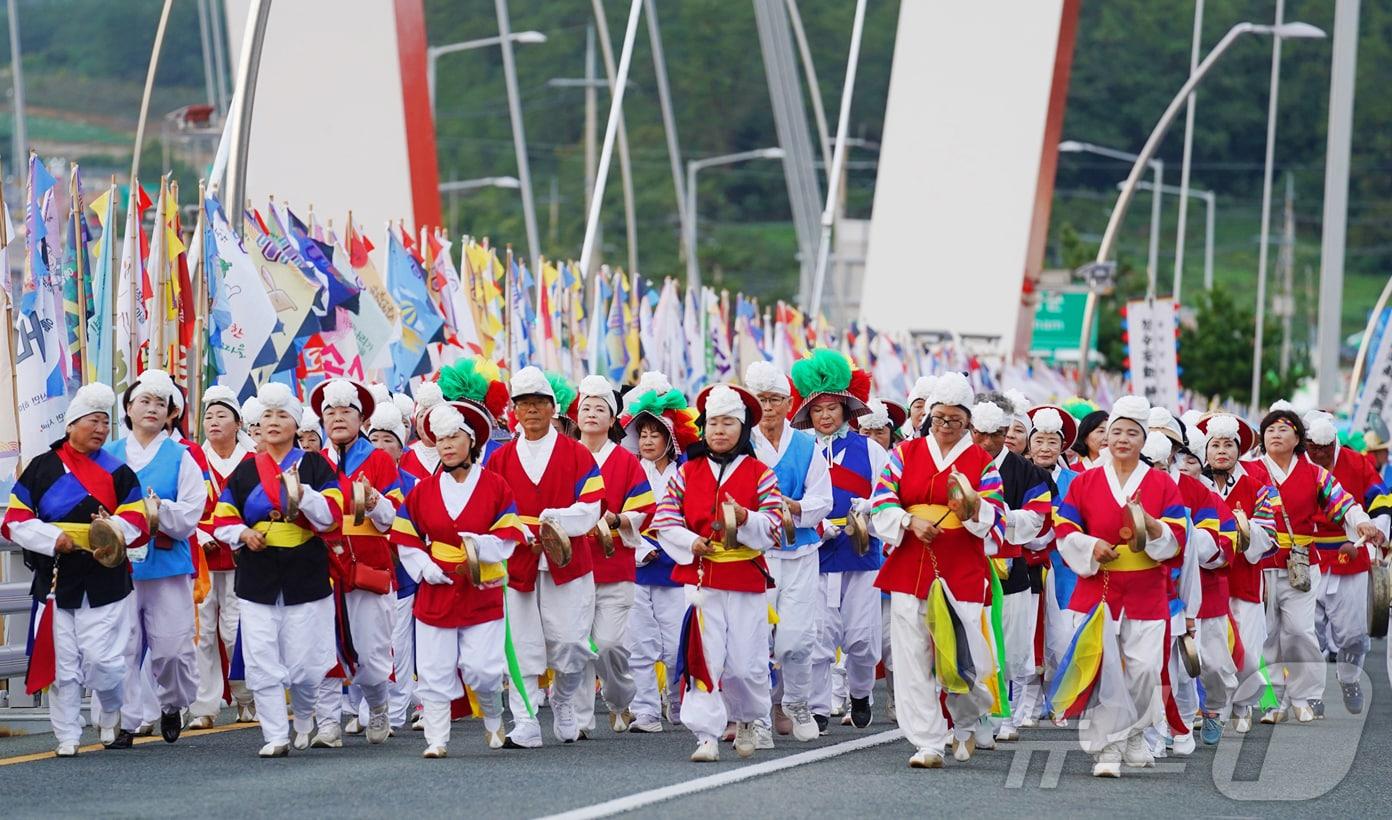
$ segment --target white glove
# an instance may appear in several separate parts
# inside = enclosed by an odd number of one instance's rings
[[[148,552],[148,546],[139,546],[141,547],[128,548],[126,554],[129,561],[133,563],[139,563],[146,560]]]
[[[859,498],[853,498],[850,503],[851,511],[858,514],[869,514],[872,508],[872,505],[869,499]]]
[[[821,538],[823,542],[827,542],[833,540],[839,536],[843,531],[841,527],[833,523],[829,519],[822,522],[822,533]]]
[[[423,567],[421,575],[421,581],[435,585],[451,585],[454,583],[447,573],[436,564],[432,562]]]

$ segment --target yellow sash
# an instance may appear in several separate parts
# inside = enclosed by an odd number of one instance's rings
[[[1129,545],[1115,545],[1114,549],[1119,553],[1117,558],[1101,564],[1103,570],[1124,572],[1146,570],[1160,565],[1152,558],[1143,550],[1134,552]]]
[[[1308,546],[1316,541],[1315,536],[1296,534],[1293,540],[1290,534],[1283,532],[1278,532],[1277,537],[1278,547],[1283,550],[1288,550],[1292,547],[1293,543],[1304,546]],[[1337,543],[1342,543],[1348,539],[1341,536]]]
[[[91,551],[90,540],[90,524],[80,523],[69,523],[61,522],[54,525],[68,535],[75,546],[82,550]]]
[[[753,560],[762,554],[757,550],[741,547],[727,549],[721,542],[711,540],[710,544],[716,551],[703,557],[707,560],[718,563],[724,563]]]
[[[430,553],[433,558],[448,563],[462,564],[467,562],[467,555],[463,547],[437,541],[432,541],[430,547]],[[487,584],[491,582],[500,580],[506,577],[506,572],[503,564],[498,562],[480,562],[480,574],[482,583]]]
[[[945,505],[939,504],[915,504],[906,509],[912,515],[926,519],[934,523],[941,529],[963,529],[963,524],[956,514]]]
[[[370,518],[364,517],[362,524],[353,524],[351,513],[345,516],[342,529],[342,534],[346,536],[365,536],[386,537],[386,533],[378,530]]]
[[[273,522],[269,521],[262,521],[254,525],[252,529],[265,535],[266,547],[287,548],[295,548],[303,545],[314,537],[314,532],[296,524],[284,521]]]

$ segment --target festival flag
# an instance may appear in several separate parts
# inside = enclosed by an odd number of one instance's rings
[[[237,392],[244,397],[253,392],[255,386],[251,380],[253,369],[276,362],[271,339],[277,325],[277,311],[267,287],[240,236],[234,233],[219,202],[210,197],[207,201],[207,221],[211,234],[205,264],[209,273],[210,289],[214,330],[210,329],[210,345],[217,351],[220,363],[217,382]]]
[[[422,268],[394,232],[388,230],[387,279],[390,295],[400,307],[401,340],[391,347],[391,370],[388,383],[395,390],[404,389],[411,378],[425,373],[423,366],[428,366],[427,345],[441,340],[444,322],[431,299]]]
[[[68,365],[72,390],[95,377],[90,374],[91,357],[86,322],[92,307],[92,296],[88,250],[90,238],[81,191],[81,180],[78,165],[72,165],[69,179],[69,206],[67,222],[68,243],[66,256],[62,269],[62,281],[67,344],[69,353]]]
[[[142,228],[144,213],[154,205],[136,179],[130,183],[126,223],[117,283],[115,337],[113,356],[113,390],[120,396],[144,369],[141,353],[148,340],[149,332],[148,314],[142,296],[142,283],[144,279],[145,241]],[[124,425],[112,424],[113,434],[118,436]]]
[[[63,420],[68,398],[64,363],[66,330],[58,326],[62,316],[62,287],[49,268],[49,230],[43,217],[42,207],[57,182],[32,152],[26,186],[26,227],[23,289],[15,322],[16,344],[15,358],[22,457],[26,462],[49,448],[49,444],[61,436],[64,429]]]
[[[87,334],[91,365],[90,370],[95,380],[108,384],[115,383],[115,369],[114,364],[115,340],[112,332],[113,324],[115,285],[113,274],[113,254],[116,244],[116,204],[118,195],[114,179],[108,190],[91,203],[90,208],[96,215],[101,229],[101,236],[95,243],[91,259],[91,288],[93,296]]]

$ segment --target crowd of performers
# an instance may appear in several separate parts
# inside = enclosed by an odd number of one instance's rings
[[[576,384],[529,366],[504,379],[493,364],[465,359],[445,367],[408,396],[341,378],[319,382],[303,401],[284,384],[269,383],[247,401],[214,386],[193,407],[166,373],[148,369],[121,397],[100,383],[82,387],[68,408],[65,437],[23,469],[1,526],[34,572],[35,630],[27,688],[48,691],[58,757],[78,754],[85,691],[102,745],[117,750],[156,730],[172,744],[184,728],[209,729],[225,708],[262,729],[262,758],[422,731],[425,758],[445,757],[455,720],[480,717],[489,749],[541,747],[545,705],[553,740],[568,744],[595,734],[597,698],[603,698],[612,733],[657,733],[682,725],[695,736],[694,762],[773,748],[775,735],[811,742],[836,722],[863,730],[873,722],[877,677],[886,678],[880,715],[898,723],[913,748],[911,767],[932,769],[1017,740],[1033,726],[1075,722],[1096,776],[1109,777],[1264,724],[1323,718],[1327,658],[1347,711],[1362,711],[1361,668],[1369,648],[1370,576],[1379,570],[1392,507],[1380,470],[1386,447],[1369,456],[1340,445],[1331,416],[1278,403],[1255,425],[1228,413],[1175,415],[1134,395],[1078,418],[1060,405],[1031,406],[1019,393],[976,394],[960,373],[919,379],[903,403],[869,396],[869,378],[840,353],[820,349],[785,373],[768,363],[751,365],[741,384],[709,385],[690,401],[657,371],[620,392],[598,375]],[[204,442],[184,437],[195,414]]]

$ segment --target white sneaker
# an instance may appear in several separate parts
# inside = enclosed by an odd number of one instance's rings
[[[341,726],[335,722],[328,722],[318,727],[311,744],[316,748],[339,748],[343,746]]]
[[[1016,728],[1008,724],[1004,724],[996,731],[995,740],[1001,742],[1010,742],[1019,740],[1019,733]]]
[[[369,708],[369,724],[366,730],[367,741],[371,744],[379,744],[385,741],[390,735],[390,726],[388,712],[388,704],[384,703],[379,706]]]
[[[412,715],[410,719],[410,727],[412,731],[423,731],[424,727],[424,719],[422,710],[416,710]]]
[[[552,704],[553,720],[553,732],[556,738],[566,743],[575,742],[579,737],[579,730],[572,703],[568,702],[556,702]]]
[[[109,745],[115,741],[117,732],[117,726],[113,726],[111,727],[102,727],[100,730],[100,742],[105,746]]]
[[[969,736],[965,741],[957,740],[955,737],[952,742],[953,752],[953,758],[959,762],[966,762],[970,760],[976,748],[976,741],[974,736]]]
[[[1096,777],[1121,778],[1121,756],[1116,750],[1114,746],[1108,746],[1097,757],[1092,770],[1092,775]]]
[[[1038,724],[1038,720],[1032,717],[1022,718],[1019,724],[1019,728],[1035,728]]]
[[[1148,768],[1154,766],[1154,759],[1143,736],[1139,734],[1134,734],[1129,736],[1125,742],[1125,747],[1122,758],[1126,765],[1135,768]]]
[[[1296,720],[1300,723],[1309,723],[1315,719],[1315,714],[1313,709],[1307,705],[1294,705],[1293,710]]]
[[[1176,736],[1174,740],[1174,744],[1170,752],[1174,756],[1184,757],[1188,756],[1194,752],[1196,747],[1195,733],[1192,731],[1185,734]]]
[[[940,754],[931,750],[920,750],[909,759],[909,768],[930,769],[939,769],[943,768],[943,756]]]
[[[55,755],[60,758],[69,758],[78,756],[78,745],[75,743],[60,743],[55,750]]]
[[[806,703],[800,702],[785,705],[785,711],[793,722],[792,734],[795,739],[802,742],[809,742],[818,738],[821,733]]]
[[[775,748],[773,734],[771,727],[758,723],[754,723],[755,745],[756,750],[771,750]]]
[[[354,736],[363,733],[364,728],[357,717],[352,717],[343,728],[344,735]]]
[[[715,762],[719,760],[718,746],[715,739],[700,739],[695,750],[691,755],[689,759],[693,762]]]
[[[737,722],[734,743],[735,752],[742,758],[752,757],[756,749],[757,741],[754,724],[747,722]]]
[[[136,736],[152,736],[154,733],[154,723],[141,723],[133,733]]]
[[[262,758],[272,758],[287,757],[290,748],[288,744],[266,743],[258,752],[258,756]],[[296,744],[296,749],[303,749],[308,747],[308,733],[297,735]],[[305,737],[305,746],[302,747],[298,745],[299,737]]]
[[[635,721],[627,728],[630,733],[660,733],[665,730],[660,719],[654,718],[643,718]]]
[[[186,728],[192,730],[200,730],[213,728],[215,719],[211,716],[202,715],[194,717],[190,720]]]
[[[634,722],[633,712],[626,708],[617,712],[611,711],[609,717],[612,730],[616,733],[622,733],[628,731],[629,726]]]
[[[504,745],[509,748],[539,748],[543,745],[543,741],[539,724],[535,721],[528,721],[515,724],[512,732],[507,735]]]
[[[447,750],[444,744],[428,746],[424,751],[422,757],[428,759],[438,759],[447,757]]]
[[[293,748],[298,751],[302,751],[306,750],[310,747],[311,739],[310,733],[306,732],[295,732],[293,742]],[[268,747],[275,744],[267,744]],[[270,755],[262,755],[265,756],[272,756]]]

